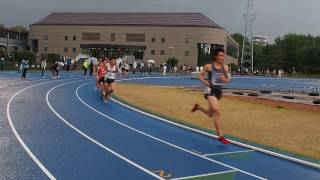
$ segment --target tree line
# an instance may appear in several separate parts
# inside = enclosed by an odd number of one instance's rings
[[[299,34],[290,33],[280,37],[280,36],[275,39],[273,44],[262,45],[258,44],[254,44],[254,69],[281,69],[287,72],[292,70],[293,66],[297,71],[307,74],[313,73],[320,73],[320,36],[316,36]],[[232,35],[234,39],[239,43],[240,49],[239,61],[240,63],[242,49],[243,39],[243,35],[236,33]]]

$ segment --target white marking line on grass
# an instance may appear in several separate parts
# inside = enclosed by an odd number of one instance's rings
[[[15,128],[15,127],[12,120],[10,112],[10,107],[12,102],[15,97],[24,91],[34,87],[39,86],[45,84],[51,83],[59,81],[64,81],[62,80],[58,80],[54,81],[51,81],[40,83],[33,85],[27,87],[19,91],[12,96],[11,97],[8,102],[6,110],[7,116],[8,121],[11,128],[18,141],[21,145],[23,148],[31,158],[46,175],[49,179],[53,180],[57,180],[56,179],[50,172],[39,160],[32,152],[27,146],[24,142]]]
[[[230,171],[225,171],[213,173],[201,174],[202,175],[189,176],[177,178],[169,179],[172,180],[183,180],[195,178],[210,176],[215,175],[224,174],[236,172],[238,171],[234,170],[228,170]]]
[[[76,82],[76,81],[72,82],[63,83],[50,89],[47,93],[46,96],[46,100],[47,104],[53,113],[62,121],[71,128],[84,137],[98,146],[114,155],[119,158],[125,161],[135,167],[156,178],[160,180],[165,180],[165,179],[157,175],[145,168],[130,160],[116,152],[104,145],[92,138],[74,126],[61,116],[52,106],[49,100],[49,96],[52,91],[57,88],[64,85],[69,84]]]
[[[245,153],[249,152],[253,152],[256,150],[246,150],[242,151],[238,151],[228,152],[218,153],[206,154],[202,155],[206,157],[211,156],[223,155],[234,154]]]
[[[248,172],[242,170],[234,167],[215,160],[209,158],[198,154],[196,153],[181,147],[168,142],[158,138],[146,133],[136,129],[132,127],[120,122],[113,118],[97,110],[89,105],[80,98],[78,94],[78,90],[82,87],[93,82],[87,82],[89,83],[85,83],[77,88],[76,91],[76,95],[80,102],[81,102],[90,109],[112,121],[120,125],[138,133],[143,135],[160,142],[170,146],[188,153],[201,158],[215,163],[243,173],[261,180],[266,180],[266,179]]]
[[[255,150],[262,153],[277,157],[283,159],[298,163],[302,164],[303,165],[310,166],[315,168],[320,169],[320,165],[315,163],[310,162],[303,160],[295,158],[285,155],[274,152],[261,148],[260,148],[250,145],[245,144],[237,141],[231,140],[230,141],[231,143],[236,145],[250,149]],[[218,137],[215,135],[196,129],[180,124],[173,122],[157,116],[147,113],[127,105],[116,100],[112,98],[111,99],[111,100],[118,103],[119,104],[132,110],[148,116],[159,120],[178,127],[188,130],[192,132],[196,132],[196,133],[217,139]]]

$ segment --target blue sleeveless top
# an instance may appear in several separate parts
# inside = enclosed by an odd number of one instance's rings
[[[210,71],[208,71],[209,81],[210,84],[214,86],[223,86],[224,84],[224,82],[220,79],[223,74],[224,76],[225,72],[224,66],[223,65],[221,69],[216,69],[214,65],[212,63],[211,67],[212,65],[212,70]]]

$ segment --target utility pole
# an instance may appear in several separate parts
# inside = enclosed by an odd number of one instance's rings
[[[253,37],[254,39],[253,30],[253,22],[255,19],[255,15],[253,3],[253,0],[247,0],[247,2],[246,13],[244,14],[245,26],[243,43],[242,50],[241,62],[241,66],[245,65],[243,64],[245,63],[249,63],[251,66],[251,71],[253,72],[254,63],[253,50],[254,52],[253,45]]]

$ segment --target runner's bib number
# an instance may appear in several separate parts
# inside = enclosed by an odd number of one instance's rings
[[[109,73],[111,72],[107,73],[105,76],[105,79],[115,79],[115,73]]]

